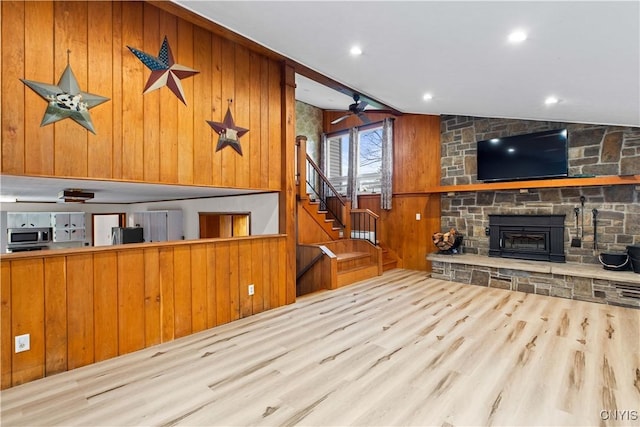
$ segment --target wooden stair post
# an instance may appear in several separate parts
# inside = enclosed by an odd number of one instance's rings
[[[298,196],[299,200],[304,200],[308,199],[308,195],[306,189],[307,184],[306,183],[307,179],[306,174],[306,147],[307,137],[303,135],[299,135],[296,137],[297,155],[297,163],[296,184],[298,188]]]

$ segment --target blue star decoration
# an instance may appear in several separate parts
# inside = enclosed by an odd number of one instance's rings
[[[165,35],[158,57],[156,57],[132,47],[127,46],[132,53],[148,68],[152,71],[144,89],[144,94],[162,87],[166,86],[186,105],[183,89],[180,80],[187,78],[199,73],[200,72],[182,65],[176,64],[166,36]]]
[[[242,155],[242,149],[239,142],[239,138],[248,132],[249,129],[242,128],[235,125],[235,124],[229,108],[222,123],[218,122],[208,121],[207,122],[219,135],[218,144],[217,142],[216,152],[227,146],[229,146],[235,150],[238,154]]]
[[[66,118],[70,118],[94,134],[96,133],[88,110],[109,100],[109,98],[81,91],[70,65],[67,65],[57,85],[54,85],[21,79],[21,81],[49,103],[40,126],[44,126],[59,121]]]

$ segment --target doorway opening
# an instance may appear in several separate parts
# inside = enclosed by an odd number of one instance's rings
[[[113,244],[112,239],[112,227],[123,227],[125,223],[126,215],[125,213],[116,213],[108,214],[97,213],[92,214],[93,246],[108,246]]]
[[[199,238],[222,238],[248,236],[250,235],[250,213],[246,212],[222,213],[217,212],[213,213],[207,213],[199,212]]]

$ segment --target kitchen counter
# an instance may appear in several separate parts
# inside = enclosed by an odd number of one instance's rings
[[[100,252],[107,252],[140,249],[145,249],[170,246],[172,247],[185,245],[202,244],[214,242],[233,241],[241,241],[252,240],[271,237],[281,237],[286,235],[277,234],[275,235],[256,235],[243,237],[221,238],[198,239],[192,240],[182,240],[159,242],[137,243],[96,247],[92,246],[87,246],[75,248],[53,249],[0,254],[0,260],[14,260],[36,258],[57,257],[63,255],[73,255]]]

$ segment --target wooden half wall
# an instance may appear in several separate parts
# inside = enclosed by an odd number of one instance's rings
[[[285,260],[286,236],[268,236],[155,244],[135,244],[112,248],[100,248],[71,251],[45,251],[42,255],[6,256],[1,259],[1,388],[5,388],[114,357],[165,342],[286,304],[288,294],[296,291],[286,289],[286,267],[273,259]],[[30,351],[14,353],[14,336],[30,333]],[[255,284],[255,295],[248,296],[248,284]]]
[[[138,1],[1,1],[1,15],[1,172],[5,174],[81,178],[274,190],[282,190],[282,142],[286,126],[283,122],[283,62],[254,51],[152,4]],[[96,136],[69,119],[40,127],[48,103],[19,80],[24,79],[56,85],[69,61],[82,91],[108,97],[109,101],[89,110]],[[180,81],[185,93],[186,106],[166,87],[142,94],[151,72],[127,47],[132,47],[156,56],[166,35],[176,63],[198,70],[199,74]],[[240,140],[243,156],[228,147],[216,152],[218,136],[206,121],[221,122],[229,107],[236,125],[250,130]]]

